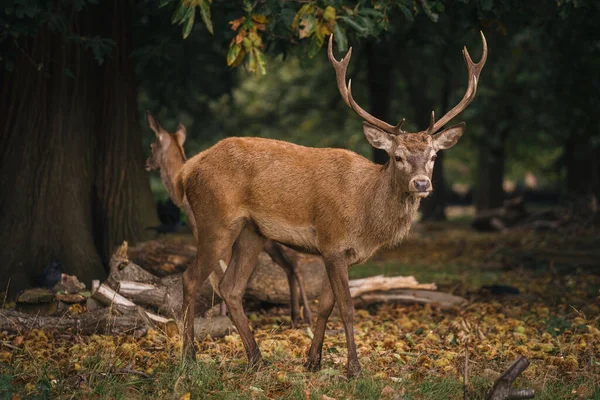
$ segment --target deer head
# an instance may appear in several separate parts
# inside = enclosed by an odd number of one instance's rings
[[[186,137],[186,127],[180,122],[175,133],[170,133],[162,128],[162,127],[149,111],[146,110],[149,127],[154,131],[156,138],[151,144],[151,154],[146,161],[145,167],[146,171],[152,171],[160,169],[168,170],[170,166],[175,166],[179,167],[186,159],[183,147]]]
[[[481,60],[474,64],[466,48],[463,48],[463,55],[468,71],[468,86],[463,99],[440,119],[436,122],[433,110],[431,116],[431,123],[427,129],[416,133],[412,133],[402,130],[404,119],[394,126],[374,117],[359,106],[352,97],[351,79],[346,86],[346,72],[351,56],[352,48],[349,49],[345,57],[338,61],[333,56],[332,43],[333,35],[329,35],[328,56],[335,70],[338,89],[345,103],[363,119],[363,131],[368,141],[373,147],[386,151],[390,158],[389,165],[393,178],[401,190],[419,198],[427,197],[433,189],[431,179],[437,151],[448,149],[455,145],[463,133],[465,126],[464,122],[438,132],[443,126],[466,108],[475,97],[479,76],[487,58],[487,44],[482,32],[483,52]]]

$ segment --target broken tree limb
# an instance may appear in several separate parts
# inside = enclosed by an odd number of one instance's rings
[[[530,364],[528,360],[523,356],[519,356],[511,365],[496,381],[490,393],[487,398],[487,400],[506,400],[531,399],[535,397],[535,391],[532,389],[516,389],[512,388],[513,382]]]
[[[381,303],[407,303],[436,304],[443,308],[448,308],[462,305],[467,301],[464,298],[446,293],[428,290],[406,289],[394,289],[384,292],[380,292],[364,293],[352,299],[356,307],[365,307],[372,304]]]

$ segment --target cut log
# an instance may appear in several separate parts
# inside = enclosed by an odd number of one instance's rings
[[[118,288],[118,283],[122,281],[132,281],[142,283],[154,284],[160,282],[160,278],[145,270],[135,263],[131,262],[127,256],[128,246],[127,242],[124,242],[115,252],[111,257],[109,264],[110,268],[109,276],[107,279],[107,283],[111,288],[116,289]]]
[[[194,259],[196,254],[196,247],[193,245],[183,240],[168,239],[164,238],[140,243],[135,246],[129,248],[127,253],[130,260],[152,274],[159,277],[163,277],[183,272]]]
[[[122,281],[118,283],[117,292],[130,300],[136,304],[146,306],[150,306],[154,308],[159,309],[164,306],[168,295],[167,288],[168,287],[162,284],[153,284],[141,283],[130,281]]]
[[[465,304],[467,300],[461,297],[442,292],[427,290],[399,289],[394,289],[386,292],[380,292],[364,293],[354,298],[354,303],[356,307],[365,307],[369,305],[380,303],[409,303],[436,304],[443,308],[448,308]]]
[[[131,281],[154,285],[158,290],[144,293],[145,299],[138,298],[143,294],[124,295],[136,303],[157,307],[159,312],[171,316],[180,316],[182,300],[182,290],[181,273],[167,274],[173,271],[182,271],[195,259],[196,247],[181,240],[176,241],[164,239],[160,239],[142,243],[128,250],[129,258],[123,257],[121,249],[111,260],[111,273],[108,280],[111,287],[118,288],[121,281]],[[285,272],[273,262],[269,256],[263,252],[248,284],[245,296],[250,299],[277,304],[288,304],[290,300],[289,286]],[[307,296],[309,300],[315,299],[319,293],[324,275],[324,265],[320,257],[300,254],[298,260],[303,277]],[[208,280],[202,286],[197,296],[195,310],[202,315],[222,300],[215,294]],[[164,276],[160,279],[147,271]],[[152,280],[140,270],[155,278]]]
[[[138,306],[134,303],[119,294],[106,284],[102,283],[92,294],[92,298],[93,298],[102,304],[116,309],[123,313],[128,313],[135,312]]]
[[[22,334],[34,329],[55,330],[61,331],[68,330],[74,333],[83,335],[100,334],[117,334],[128,333],[148,329],[147,320],[138,313],[133,313],[125,315],[113,315],[108,307],[72,316],[63,316],[49,317],[27,314],[11,310],[0,310],[0,331]],[[232,325],[228,318],[224,317],[206,319],[196,318],[195,323],[196,338],[202,339],[209,335],[216,338],[230,334],[232,330]],[[172,325],[167,325],[167,335],[168,329],[172,329]],[[173,323],[167,319],[167,324]]]

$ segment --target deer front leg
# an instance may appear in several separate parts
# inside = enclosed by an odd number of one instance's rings
[[[347,366],[347,376],[350,378],[362,375],[360,364],[358,360],[354,336],[353,327],[354,307],[349,288],[348,277],[348,264],[344,257],[337,257],[332,259],[325,259],[326,268],[330,283],[333,290],[335,300],[337,303],[343,323],[346,337],[348,355]]]
[[[320,371],[320,366],[322,354],[322,349],[326,327],[326,323],[331,313],[335,302],[334,295],[326,272],[323,277],[322,287],[319,299],[319,310],[313,338],[305,367],[312,372]]]

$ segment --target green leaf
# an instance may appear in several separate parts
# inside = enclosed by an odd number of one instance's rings
[[[191,7],[191,11],[187,17],[183,27],[183,39],[186,39],[189,35],[194,25],[195,15],[195,7]]]
[[[184,15],[187,10],[187,7],[183,5],[184,4],[180,2],[178,7],[174,13],[171,21],[172,23],[173,24],[180,23]]]
[[[339,51],[346,51],[348,47],[348,43],[347,38],[345,33],[337,23],[336,23],[333,30],[334,32],[334,39],[337,45],[338,52]]]
[[[210,6],[209,0],[203,0],[202,2],[201,0],[199,7],[200,7],[201,15],[203,21],[208,31],[212,34],[214,34],[213,29],[213,23],[212,25]]]
[[[250,51],[248,54],[248,59],[246,63],[246,65],[247,69],[251,72],[256,72],[257,70],[257,64],[254,51]]]
[[[317,55],[324,42],[324,38],[319,35],[313,35],[308,46],[308,58],[312,58]]]
[[[232,66],[239,55],[242,49],[242,45],[234,43],[234,44],[230,46],[227,56],[227,64],[228,66]]]
[[[254,47],[253,51],[255,54],[257,68],[258,72],[262,75],[266,75],[266,62],[264,56],[264,55],[259,49],[255,48]]]
[[[345,16],[341,16],[338,18],[342,20],[355,30],[363,34],[367,33],[367,29],[364,27],[360,25],[353,19],[349,17]]]
[[[401,3],[398,3],[398,6],[400,10],[403,14],[407,20],[411,22],[414,21],[414,17],[412,11],[405,5]]]

